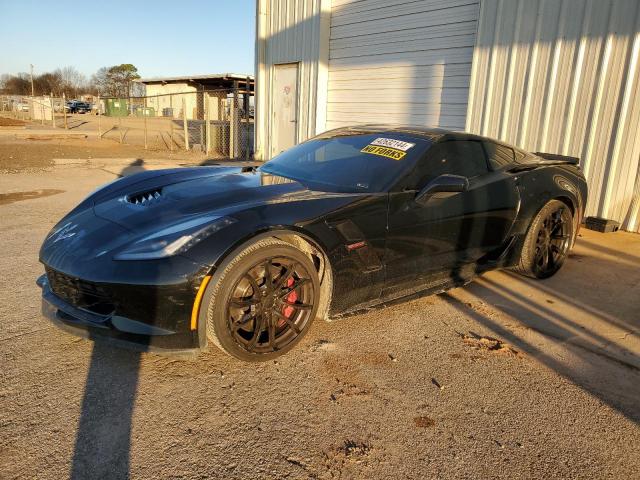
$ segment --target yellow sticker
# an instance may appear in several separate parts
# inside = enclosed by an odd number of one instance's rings
[[[360,151],[363,153],[373,154],[389,158],[396,160],[401,160],[407,153],[393,148],[373,145],[367,145]]]

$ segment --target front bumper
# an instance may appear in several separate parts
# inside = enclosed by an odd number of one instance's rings
[[[113,314],[101,315],[74,306],[52,293],[46,273],[38,278],[36,282],[42,289],[42,315],[64,331],[81,337],[112,344],[117,346],[135,350],[156,353],[164,355],[193,358],[201,351],[197,331],[187,332],[176,332],[156,326]]]

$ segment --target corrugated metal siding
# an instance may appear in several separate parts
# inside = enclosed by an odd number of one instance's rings
[[[479,7],[477,0],[332,0],[328,84],[327,129],[357,123],[375,122],[416,124],[464,129],[473,52]]]
[[[543,151],[580,157],[589,183],[590,194],[586,213],[618,220],[629,230],[640,231],[640,63],[640,1],[633,0],[482,0],[477,42],[474,54],[467,124],[468,131],[499,138],[531,151]]]
[[[327,39],[321,40],[323,3],[327,11],[326,0],[258,0],[258,7],[256,63],[257,84],[256,117],[256,142],[257,148],[267,158],[270,151],[269,140],[270,136],[271,90],[274,64],[299,63],[299,76],[298,93],[299,97],[298,138],[301,141],[316,134],[317,81],[322,58],[322,50],[327,48]]]

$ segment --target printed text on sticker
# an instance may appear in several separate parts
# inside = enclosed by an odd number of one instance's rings
[[[389,158],[396,160],[401,160],[406,154],[405,152],[391,148],[372,145],[367,145],[360,151],[363,153],[373,154]]]

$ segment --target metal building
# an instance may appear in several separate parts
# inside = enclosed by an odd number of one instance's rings
[[[207,106],[211,112],[219,112],[222,108],[220,104],[224,96],[218,94],[209,94],[205,92],[233,91],[233,89],[254,89],[254,76],[229,73],[221,74],[195,75],[188,76],[143,78],[136,81],[145,85],[146,89],[145,97],[149,97],[145,106],[153,108],[157,112],[161,112],[166,109],[170,109],[175,117],[191,119],[203,119],[204,102],[210,102]],[[185,112],[181,111],[183,99],[185,103]]]
[[[256,95],[256,155],[265,160],[314,134],[343,125],[376,122],[440,126],[493,136],[532,151],[544,151],[580,157],[591,191],[586,213],[618,220],[627,230],[640,231],[640,0],[257,0]]]

